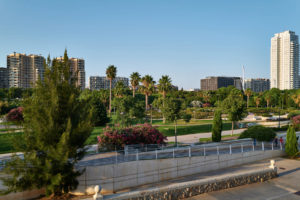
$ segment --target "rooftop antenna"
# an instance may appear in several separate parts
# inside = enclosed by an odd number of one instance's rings
[[[243,64],[242,70],[243,74],[242,81],[242,85],[243,91],[246,89],[244,88],[245,86],[245,81],[244,83],[245,79],[245,68]]]

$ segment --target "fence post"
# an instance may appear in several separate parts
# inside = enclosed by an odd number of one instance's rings
[[[241,153],[243,153],[243,144],[241,144]]]
[[[173,147],[173,158],[175,158],[175,149]]]
[[[280,141],[280,150],[282,150],[282,143]]]
[[[206,150],[204,145],[204,156],[206,156]]]
[[[157,150],[157,148],[155,151],[156,157],[156,161],[158,157]]]
[[[264,151],[264,142],[262,142],[262,151]]]
[[[191,147],[189,147],[189,157],[191,157]]]
[[[230,154],[232,154],[232,146],[230,144]]]
[[[139,159],[138,148],[137,150],[136,157],[136,161],[140,160]]]
[[[252,144],[253,149],[252,147],[253,151],[255,151],[255,149],[254,144]]]
[[[217,155],[219,155],[219,146],[217,146]]]
[[[118,162],[117,155],[117,151],[115,151],[116,159],[116,165]]]
[[[272,152],[274,150],[274,146],[272,141]]]

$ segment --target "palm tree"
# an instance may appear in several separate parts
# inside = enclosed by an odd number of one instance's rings
[[[252,92],[250,88],[247,88],[244,93],[245,93],[245,94],[247,97],[247,109],[249,105],[249,99],[252,94]]]
[[[291,96],[293,97],[292,98],[295,103],[299,108],[300,104],[300,94],[295,94]]]
[[[125,93],[125,89],[126,91],[124,83],[122,81],[118,81],[115,86],[114,89],[114,95],[118,98],[122,98]]]
[[[109,115],[111,115],[111,106],[112,90],[112,80],[116,78],[117,70],[117,68],[113,65],[109,65],[107,69],[106,70],[106,74],[107,78],[110,82],[110,90],[109,105]]]
[[[272,97],[272,96],[270,92],[268,92],[264,95],[266,96],[264,97],[267,102],[267,106],[268,108],[271,101]]]
[[[140,74],[138,72],[134,72],[130,75],[130,79],[132,80],[130,80],[132,87],[133,93],[133,97],[135,97],[135,93],[137,86],[138,86],[141,79]]]
[[[147,111],[149,107],[148,104],[148,98],[154,91],[154,86],[155,82],[152,77],[153,76],[147,75],[145,75],[141,80],[141,81],[143,85],[140,89],[141,91],[145,96],[145,108]]]
[[[258,96],[255,97],[256,108],[258,108],[259,104],[260,104],[261,98]]]
[[[171,78],[167,75],[164,76],[163,75],[159,81],[158,88],[158,89],[161,94],[162,94],[163,98],[163,106],[164,108],[166,94],[171,90],[172,86],[171,82]],[[163,123],[165,123],[165,117],[163,114]]]

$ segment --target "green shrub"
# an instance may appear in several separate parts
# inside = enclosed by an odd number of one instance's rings
[[[272,127],[271,129],[274,131],[284,131],[288,130],[289,126],[290,125],[286,125],[284,126],[279,127],[281,128],[277,127]]]
[[[288,114],[288,118],[291,119],[296,116],[300,115],[300,110],[295,110],[297,111],[293,111]]]
[[[258,125],[249,128],[240,134],[239,139],[246,138],[254,138],[258,140],[259,141],[269,141],[273,140],[276,135],[275,131],[273,129],[261,126],[262,125]]]
[[[262,117],[272,117],[272,115],[268,113],[264,113],[263,112]]]

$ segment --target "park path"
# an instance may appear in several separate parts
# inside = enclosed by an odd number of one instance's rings
[[[177,136],[177,141],[183,143],[194,143],[199,142],[199,139],[202,138],[210,138],[212,134],[211,132],[207,132],[205,133],[199,133],[184,135]],[[237,129],[233,131],[233,134],[239,134],[245,130],[247,129]],[[230,130],[226,130],[228,131],[222,131],[222,135],[231,135],[232,131]],[[170,142],[175,142],[175,136],[169,136],[171,137],[167,137],[169,143]]]

